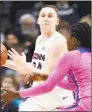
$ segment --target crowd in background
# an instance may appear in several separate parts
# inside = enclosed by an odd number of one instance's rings
[[[40,9],[46,4],[52,4],[57,6],[59,14],[60,22],[56,30],[66,37],[69,35],[69,29],[71,26],[72,25],[80,21],[81,22],[85,21],[89,24],[91,25],[91,1],[84,1],[86,2],[80,1],[70,1],[64,0],[66,1],[43,1],[45,2],[39,1],[33,1],[35,2],[29,1],[6,1],[2,1],[0,4],[2,6],[1,17],[1,33],[0,31],[1,38],[1,42],[8,48],[6,49],[14,48],[21,56],[21,54],[24,50],[25,55],[26,53],[27,61],[31,62],[37,36],[40,34],[39,26],[37,24],[37,20]],[[3,67],[1,70],[1,86],[13,90],[19,90],[24,89],[30,87],[25,82],[23,75],[19,74],[18,73],[14,71]],[[13,109],[17,110],[18,109],[18,105],[24,100],[22,99],[19,99],[15,100],[4,109],[8,109],[9,112]],[[14,106],[11,106],[12,105]]]

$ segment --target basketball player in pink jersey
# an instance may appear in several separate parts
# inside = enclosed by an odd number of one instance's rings
[[[56,31],[56,27],[59,23],[58,12],[55,6],[52,5],[46,6],[43,8],[42,8],[39,14],[38,21],[39,27],[40,25],[41,35],[37,37],[35,49],[33,56],[31,64],[26,62],[24,53],[23,56],[18,55],[18,54],[13,48],[12,51],[9,51],[9,55],[12,59],[12,61],[7,60],[9,61],[5,64],[5,66],[16,70],[23,73],[24,74],[30,74],[34,72],[34,71],[43,74],[43,75],[39,75],[40,77],[44,77],[44,73],[45,74],[47,74],[47,77],[53,71],[55,67],[57,62],[59,61],[60,57],[62,57],[67,51],[67,46],[65,37],[64,37],[59,33]],[[25,102],[21,103],[19,107],[19,111],[39,111],[44,110],[42,111],[48,110],[52,110],[56,108],[58,106],[63,105],[65,100],[63,100],[63,97],[66,97],[68,92],[68,98],[72,97],[71,100],[72,103],[73,97],[72,93],[71,91],[67,91],[66,90],[62,89],[59,87],[55,87],[52,91],[44,95],[38,96],[32,98],[28,98]],[[37,79],[37,75],[36,74],[35,77],[37,80],[33,82],[33,86],[39,85],[40,84],[44,82],[43,79],[40,81],[38,81],[39,77]],[[60,94],[62,91],[62,95]],[[47,102],[51,102],[50,104]],[[65,95],[65,91],[67,92],[66,93]],[[68,103],[68,101],[65,102]],[[34,79],[33,77],[32,79]],[[34,75],[33,76],[34,78]],[[56,76],[57,78],[57,75]]]
[[[17,92],[10,91],[5,89],[3,90],[6,90],[6,94],[2,95],[2,99],[6,102],[9,102],[16,98],[18,98],[23,97],[21,98],[30,97],[28,96],[32,97],[47,93],[48,92],[49,92],[57,85],[66,89],[72,90],[75,94],[75,101],[73,104],[73,105],[62,108],[62,107],[57,111],[75,111],[73,112],[79,111],[83,111],[81,112],[87,111],[91,111],[91,26],[90,26],[85,22],[82,23],[78,23],[72,26],[70,30],[70,37],[67,38],[68,51],[69,50],[71,51],[69,52],[68,52],[61,58],[53,72],[51,74],[46,81],[42,84],[38,86],[21,91]],[[67,73],[68,75],[68,80],[67,82],[63,80]],[[57,74],[57,78],[56,76]],[[62,95],[62,92],[61,93]]]

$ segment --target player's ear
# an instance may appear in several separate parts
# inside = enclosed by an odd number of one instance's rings
[[[73,44],[76,44],[78,40],[74,37],[73,40]]]

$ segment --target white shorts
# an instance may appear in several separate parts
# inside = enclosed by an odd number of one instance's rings
[[[58,107],[72,104],[74,101],[73,96],[71,91],[66,90],[59,87],[55,87],[51,92],[38,96],[29,98],[24,102],[19,105],[19,111],[50,111],[56,109],[56,107]],[[64,99],[63,100],[64,97],[68,97]]]

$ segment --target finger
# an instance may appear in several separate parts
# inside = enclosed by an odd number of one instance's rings
[[[26,79],[30,77],[30,75],[26,75],[25,79],[26,77]]]
[[[31,77],[32,76],[35,74],[31,73]]]
[[[9,53],[14,56],[16,55],[12,50],[8,50]]]
[[[30,82],[29,86],[31,87],[32,85]]]
[[[31,83],[29,82],[31,81],[27,81],[27,84]]]
[[[25,78],[26,80],[30,80],[31,79],[31,75],[27,75]]]
[[[9,102],[5,102],[2,106],[2,109],[6,108],[5,107],[8,103]]]
[[[12,47],[11,50],[12,50],[14,54],[19,55]]]
[[[22,56],[26,57],[25,53],[23,52],[22,51]]]
[[[29,84],[31,77],[30,79],[30,75],[27,75],[25,78],[25,83]]]
[[[8,52],[11,56],[15,57],[16,53],[15,55],[12,51],[8,50]]]
[[[10,58],[13,59],[14,59],[14,55],[13,57],[10,53],[7,53]]]

